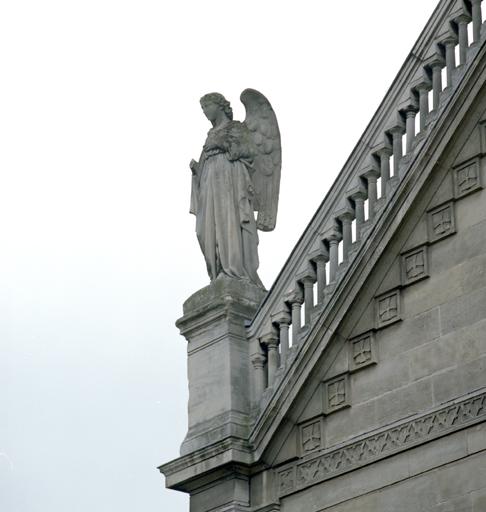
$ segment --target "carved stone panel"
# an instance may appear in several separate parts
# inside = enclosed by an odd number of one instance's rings
[[[428,212],[428,227],[429,241],[434,242],[442,239],[455,233],[454,203],[451,201],[433,209]]]
[[[453,169],[455,197],[458,198],[462,197],[482,188],[481,184],[480,167],[480,161],[478,157],[461,164]]]
[[[429,276],[428,265],[428,260],[427,245],[420,246],[401,255],[401,273],[402,285],[405,286],[425,278]]]
[[[300,451],[303,456],[313,452],[322,448],[323,446],[323,433],[322,422],[321,418],[318,418],[305,423],[300,426]]]
[[[376,326],[378,329],[386,326],[401,320],[400,290],[396,289],[375,298],[376,318]]]
[[[418,415],[410,419],[405,418],[398,425],[365,435],[359,439],[337,448],[332,448],[316,454],[309,460],[295,462],[289,467],[283,468],[279,473],[279,496],[281,497],[362,467],[368,464],[419,445],[423,444],[476,424],[486,421],[486,395],[485,391],[466,397],[459,401],[450,402],[433,411]]]
[[[352,372],[377,363],[377,354],[375,337],[372,331],[361,335],[353,339],[349,340],[349,367]]]
[[[295,468],[290,468],[279,472],[278,477],[278,481],[279,495],[285,495],[290,491],[294,489],[295,483]]]
[[[350,390],[348,373],[337,377],[325,382],[324,383],[324,410],[325,414],[329,414],[339,410],[350,406]]]

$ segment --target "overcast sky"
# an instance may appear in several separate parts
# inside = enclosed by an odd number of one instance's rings
[[[437,0],[354,0],[335,2],[312,0],[181,1],[119,0],[6,0],[0,5],[0,456],[0,511],[5,512],[188,512],[187,497],[167,489],[155,466],[175,458],[186,430],[186,345],[174,325],[188,296],[209,282],[194,232],[194,217],[188,214],[190,186],[189,160],[198,157],[209,126],[197,101],[205,92],[220,91],[232,102],[236,120],[244,117],[238,94],[249,86],[267,95],[277,113],[282,136],[283,167],[277,230],[260,235],[261,280],[269,287],[363,131],[434,8]]]

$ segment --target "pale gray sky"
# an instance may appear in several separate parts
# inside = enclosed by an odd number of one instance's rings
[[[437,0],[352,0],[345,2],[263,0],[242,2],[181,0],[177,2],[113,0],[58,1],[6,0],[0,7],[0,293],[0,511],[5,512],[188,512],[187,497],[167,489],[155,466],[176,457],[186,429],[186,369],[185,342],[174,326],[186,297],[209,282],[194,233],[194,218],[188,214],[191,157],[197,159],[209,125],[199,108],[199,96],[211,91],[221,91],[233,104],[236,118],[244,118],[238,94],[248,86],[262,91],[272,102],[280,123],[283,148],[282,184],[277,229],[260,237],[261,279],[269,286],[350,153],[435,6]]]

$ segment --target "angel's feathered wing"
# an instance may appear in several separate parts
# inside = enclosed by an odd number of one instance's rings
[[[281,144],[279,128],[273,108],[264,95],[254,89],[247,89],[242,92],[240,98],[246,109],[246,117],[244,122],[248,128],[255,152],[253,161],[254,171],[252,179],[256,194],[255,211],[258,211],[257,228],[263,231],[272,231],[275,227],[277,214],[281,169]]]

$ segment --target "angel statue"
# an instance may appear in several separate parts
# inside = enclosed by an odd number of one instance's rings
[[[192,160],[189,166],[192,172],[191,213],[196,214],[196,234],[206,261],[208,273],[212,281],[222,274],[239,279],[247,280],[263,288],[257,272],[259,265],[257,248],[258,244],[258,230],[271,231],[275,227],[278,203],[281,166],[281,151],[280,134],[275,114],[266,97],[254,89],[245,89],[240,98],[246,109],[245,122],[234,121],[230,104],[220,93],[208,93],[200,101],[203,112],[212,124],[205,142],[199,162]],[[256,220],[254,212],[258,212]]]

